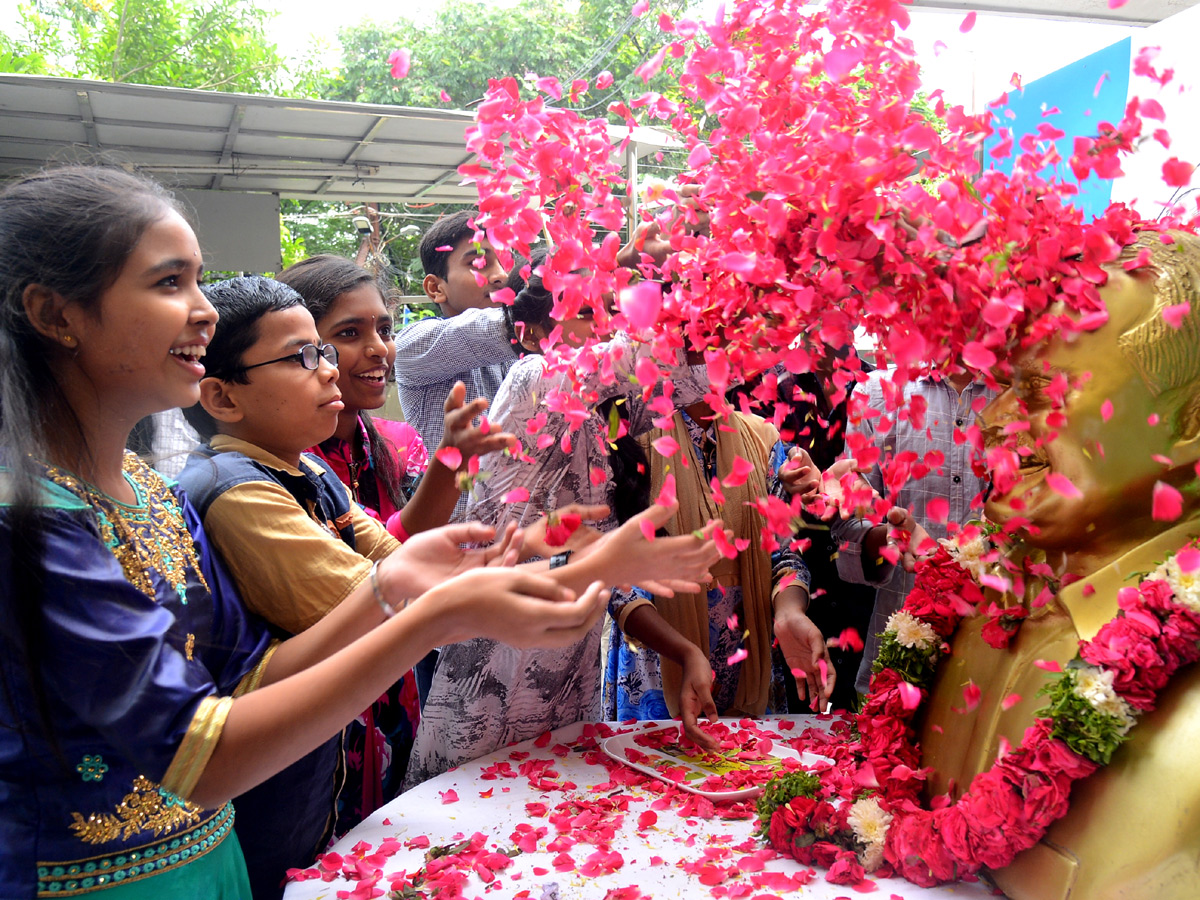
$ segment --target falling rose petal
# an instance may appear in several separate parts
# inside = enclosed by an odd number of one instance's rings
[[[928,515],[934,522],[945,523],[948,519],[950,510],[948,498],[943,497],[934,497],[927,503],[926,510]]]
[[[655,281],[645,280],[622,291],[620,295],[619,308],[634,329],[641,330],[653,327],[658,321],[662,308],[662,285]]]
[[[445,791],[439,791],[438,793],[441,798],[443,805],[454,803],[459,801],[459,797],[457,793],[453,788]]]
[[[743,647],[737,650],[727,658],[727,663],[730,667],[738,664],[747,659],[749,655],[747,649]]]
[[[826,660],[822,657],[817,660],[820,684],[822,690],[828,683],[828,666]]]
[[[689,153],[687,163],[689,169],[698,169],[705,165],[711,160],[712,156],[710,149],[707,145],[702,142],[696,144]]]
[[[736,613],[727,618],[727,627],[732,631],[737,630],[738,626],[738,619]]]
[[[734,559],[738,556],[738,552],[735,546],[730,544],[723,529],[713,529],[713,540],[716,547],[723,556],[729,559]]]
[[[489,434],[491,430],[491,426],[490,422],[484,414],[480,418],[479,430],[481,434],[485,435]]]
[[[453,471],[457,471],[461,466],[463,461],[461,451],[455,447],[442,447],[435,454],[435,458],[445,466]]]
[[[982,371],[989,370],[995,366],[997,361],[996,355],[981,343],[976,341],[970,341],[963,347],[963,360],[969,365]]]
[[[1175,559],[1177,565],[1183,574],[1190,574],[1200,569],[1200,550],[1195,547],[1186,547],[1177,553]]]
[[[524,487],[519,487],[510,491],[503,496],[502,502],[506,504],[524,502],[528,500],[530,495],[528,489]]]
[[[965,704],[965,711],[969,712],[973,711],[980,705],[982,693],[980,688],[973,681],[967,683],[963,689],[963,693]]]
[[[1060,673],[1064,670],[1059,662],[1052,660],[1045,660],[1039,659],[1034,661],[1033,665],[1038,668],[1051,673]]]
[[[1109,80],[1110,76],[1108,72],[1104,72],[1100,76],[1097,81],[1093,90],[1093,97],[1099,97],[1101,91],[1105,82]]]
[[[453,245],[442,245],[435,248],[436,252],[450,252],[454,250]]]
[[[1107,422],[1112,417],[1113,411],[1113,405],[1110,400],[1107,399],[1102,403],[1101,410],[1102,421]]]
[[[671,472],[664,477],[662,487],[658,496],[655,501],[658,505],[667,506],[673,505],[676,501],[676,484],[674,476]]]
[[[571,513],[565,513],[560,515],[552,514],[549,519],[545,534],[546,544],[551,547],[559,547],[565,544],[582,524],[582,518],[579,514]]]
[[[755,258],[741,253],[732,252],[724,254],[721,258],[720,263],[721,267],[727,270],[738,274],[747,275],[752,274],[755,270],[757,264]]]
[[[1162,311],[1163,320],[1172,328],[1177,330],[1182,327],[1183,321],[1190,312],[1190,303],[1186,301],[1185,302],[1165,307]]]
[[[1183,499],[1181,493],[1175,488],[1160,481],[1155,483],[1152,499],[1152,518],[1157,521],[1174,521],[1181,516],[1183,508]]]
[[[1147,423],[1152,427],[1157,426],[1160,421],[1160,416],[1156,413],[1151,413],[1147,418]]]
[[[730,474],[721,481],[723,485],[730,488],[739,486],[745,483],[748,477],[754,470],[753,464],[739,456],[735,456],[731,468]]]
[[[1166,184],[1173,187],[1184,187],[1189,184],[1195,167],[1191,164],[1173,157],[1162,164],[1163,179]]]
[[[940,40],[936,40],[933,46],[934,55],[939,56],[948,49],[946,44]]]
[[[639,522],[639,527],[644,537],[648,541],[654,541],[656,536],[655,528],[652,522],[648,519],[644,519]]]
[[[845,628],[839,635],[837,639],[839,648],[848,649],[855,653],[863,651],[864,644],[860,634],[855,628]]]
[[[1019,694],[1013,693],[1004,698],[1001,703],[1001,708],[1005,711],[1009,710],[1023,699]]]
[[[1058,473],[1051,473],[1045,479],[1047,486],[1056,493],[1068,498],[1079,498],[1083,495],[1076,486],[1065,476]]]
[[[964,18],[959,27],[960,33],[967,33],[971,31],[976,23],[977,15],[976,11],[970,11]]]
[[[596,88],[602,90],[609,88],[614,83],[614,78],[611,72],[607,70],[604,70],[598,74],[595,81]]]
[[[823,64],[827,75],[833,82],[839,82],[857,66],[861,59],[861,51],[856,49],[831,50],[823,55]]]
[[[439,98],[441,102],[449,103],[452,102],[452,99],[448,92],[444,89],[440,90]]]
[[[640,18],[648,11],[649,7],[648,0],[637,0],[631,10],[631,14],[635,17]]]
[[[1125,5],[1129,0],[1108,0],[1108,9],[1117,9]]]
[[[921,700],[921,693],[919,688],[912,684],[906,681],[901,681],[898,686],[901,704],[905,710],[911,711],[915,710],[920,706]]]
[[[675,454],[679,449],[679,444],[671,435],[663,435],[652,442],[652,446],[656,452],[665,457],[669,457]]]
[[[402,79],[406,77],[409,72],[411,59],[411,51],[406,48],[393,51],[389,56],[388,61],[390,66],[391,76],[395,79]]]

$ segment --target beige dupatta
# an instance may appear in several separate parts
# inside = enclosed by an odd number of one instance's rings
[[[725,503],[717,504],[681,414],[677,410],[671,430],[657,429],[642,437],[651,463],[651,497],[657,497],[668,471],[675,475],[679,511],[665,528],[672,535],[687,534],[703,528],[710,519],[721,518],[736,538],[749,539],[749,547],[733,560],[723,559],[711,570],[719,583],[740,584],[743,592],[744,620],[738,626],[749,632],[744,643],[749,655],[741,664],[734,709],[721,712],[737,715],[760,715],[766,710],[771,684],[771,650],[773,639],[771,555],[761,548],[763,517],[751,504],[765,494],[769,455],[778,437],[776,429],[763,419],[734,412],[726,423],[717,422],[716,434],[718,478],[727,477],[736,455],[750,462],[755,469],[741,486],[722,487]],[[687,639],[710,655],[707,592],[653,598],[659,613]],[[670,713],[679,715],[676,702],[683,674],[679,665],[665,658],[661,662],[664,691]],[[651,441],[668,434],[680,444],[679,456],[665,457],[649,448]]]

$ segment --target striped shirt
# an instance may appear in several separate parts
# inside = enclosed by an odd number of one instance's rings
[[[868,435],[882,452],[881,463],[885,464],[901,453],[912,450],[922,461],[930,451],[941,452],[944,462],[921,478],[910,478],[890,498],[895,505],[908,509],[934,540],[948,536],[947,524],[929,520],[927,504],[936,497],[949,502],[949,520],[961,524],[980,517],[989,481],[982,460],[973,464],[971,442],[965,435],[980,410],[996,395],[978,383],[970,383],[960,395],[948,382],[923,377],[903,386],[904,409],[908,409],[913,396],[923,397],[927,405],[922,427],[915,427],[911,421],[886,408],[882,381],[894,378],[895,369],[873,371],[854,391],[863,396],[851,402],[850,410],[871,408],[883,416],[862,416],[858,422],[851,419],[848,431]],[[890,616],[901,608],[915,581],[914,574],[880,560],[872,579],[863,570],[862,544],[872,524],[866,520],[851,518],[834,524],[832,532],[839,546],[837,564],[839,577],[848,582],[870,584],[878,588],[863,657],[855,685],[860,694],[868,691],[872,665],[880,647],[879,636]],[[882,466],[878,462],[864,475],[876,492],[886,496]],[[882,418],[891,423],[885,430],[876,430]]]

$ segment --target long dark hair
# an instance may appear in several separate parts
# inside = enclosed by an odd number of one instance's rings
[[[49,170],[17,180],[0,192],[0,442],[5,469],[1,499],[7,508],[3,535],[11,561],[12,583],[5,586],[0,601],[0,637],[29,677],[40,731],[59,754],[38,664],[44,653],[40,610],[44,587],[45,522],[40,507],[40,462],[52,459],[54,449],[69,445],[86,461],[89,454],[83,427],[55,378],[55,365],[65,350],[40,334],[29,320],[23,303],[26,289],[36,284],[87,310],[95,311],[102,293],[114,283],[148,227],[179,206],[160,185],[114,168],[78,166]],[[14,690],[5,677],[4,688],[10,711],[13,707]],[[21,721],[5,724],[24,731],[28,726]]]
[[[367,283],[378,289],[385,306],[391,312],[393,306],[390,287],[370,272],[347,259],[331,255],[317,255],[293,264],[277,276],[277,280],[291,287],[300,294],[320,329],[320,324],[339,296]],[[375,476],[396,509],[401,509],[407,500],[403,487],[403,477],[395,457],[378,431],[369,412],[360,409],[359,417],[367,434]],[[331,449],[336,443],[336,437],[332,437],[322,444],[323,449]]]

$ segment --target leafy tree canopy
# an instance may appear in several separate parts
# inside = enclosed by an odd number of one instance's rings
[[[0,69],[11,72],[87,78],[101,80],[252,93],[274,93],[283,88],[286,75],[283,61],[264,31],[270,14],[242,0],[34,0],[19,7],[19,34],[0,36]]]

